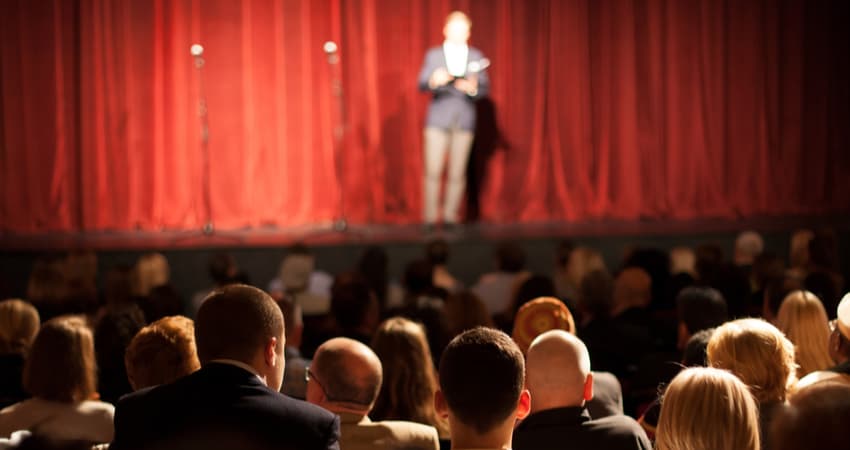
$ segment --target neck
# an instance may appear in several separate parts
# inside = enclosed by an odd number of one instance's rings
[[[483,434],[478,433],[473,429],[463,424],[450,420],[451,438],[451,448],[456,449],[510,449],[512,445],[512,434],[514,421],[511,419],[493,429]]]
[[[369,412],[371,408],[365,408],[349,404],[334,402],[326,402],[318,406],[324,407],[323,408],[336,414],[344,414],[342,413],[354,414],[360,416],[366,416]]]

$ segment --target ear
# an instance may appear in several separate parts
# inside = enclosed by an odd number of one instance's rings
[[[520,421],[526,418],[529,414],[531,410],[531,395],[528,389],[523,389],[521,393],[519,398],[515,416],[516,416],[516,419]]]
[[[267,342],[264,349],[264,359],[267,366],[274,367],[282,362],[278,359],[282,360],[282,356],[278,356],[278,339],[275,337],[271,337]]]
[[[584,401],[588,401],[592,400],[594,394],[593,391],[593,374],[589,373],[586,379],[584,387]]]
[[[443,419],[447,419],[449,415],[449,409],[447,403],[443,394],[441,390],[436,390],[434,400],[435,409],[436,413]]]

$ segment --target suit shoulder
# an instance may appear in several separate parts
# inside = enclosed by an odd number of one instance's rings
[[[390,431],[397,440],[408,443],[416,448],[439,448],[439,438],[437,430],[432,426],[414,422],[404,421],[382,421],[374,423]]]
[[[590,427],[610,437],[618,437],[627,439],[636,437],[639,438],[646,438],[645,432],[638,422],[634,419],[625,415],[614,415],[586,422]]]
[[[333,421],[337,416],[321,407],[320,407],[302,400],[296,399],[277,392],[271,391],[271,395],[278,400],[288,409],[295,411],[306,418],[307,418],[319,421]]]

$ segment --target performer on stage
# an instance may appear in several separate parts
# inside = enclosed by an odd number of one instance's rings
[[[424,133],[425,173],[424,198],[424,222],[427,230],[432,229],[438,218],[440,181],[445,165],[447,151],[449,163],[447,183],[442,217],[444,225],[451,228],[458,223],[458,211],[465,187],[465,174],[474,135],[476,112],[474,101],[486,95],[489,89],[489,80],[484,70],[489,63],[479,50],[468,46],[471,22],[466,14],[456,11],[448,15],[443,31],[445,40],[442,46],[428,49],[418,80],[420,90],[431,92],[433,97],[428,110]]]

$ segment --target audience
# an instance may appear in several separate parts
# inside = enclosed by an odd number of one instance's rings
[[[34,306],[20,299],[0,300],[0,409],[30,397],[23,388],[22,378],[25,361],[31,345],[40,327],[40,317]]]
[[[516,450],[533,450],[560,449],[568,442],[571,449],[652,449],[652,445],[641,428],[634,419],[621,415],[592,419],[584,404],[593,398],[593,376],[590,371],[591,367],[590,357],[585,346],[578,338],[563,330],[552,330],[538,336],[529,347],[527,357],[527,386],[532,396],[531,413],[515,429],[512,443]]]
[[[720,292],[710,287],[689,287],[682,290],[676,298],[676,303],[678,315],[678,349],[683,350],[686,344],[693,335],[703,330],[717,327],[728,320],[728,312],[725,300]]]
[[[140,297],[145,297],[149,295],[154,288],[168,284],[170,277],[170,268],[167,260],[165,256],[159,253],[147,253],[140,256],[133,268],[132,287],[133,295]]]
[[[389,258],[383,247],[373,245],[366,248],[360,258],[357,264],[357,272],[368,285],[377,298],[382,311],[403,306],[404,296],[404,289],[396,282],[389,279]]]
[[[794,346],[776,327],[760,319],[748,318],[727,322],[716,329],[709,342],[707,353],[710,366],[730,371],[748,386],[758,404],[762,448],[767,448],[768,439],[765,434],[770,427],[774,413],[783,404],[790,389],[796,381],[796,365],[794,359]]]
[[[525,365],[522,353],[507,334],[493,329],[478,327],[456,336],[447,346],[440,361],[439,372],[440,389],[434,398],[438,414],[448,418],[451,432],[451,448],[456,450],[469,449],[499,449],[512,448],[512,438],[515,422],[528,416],[531,406],[530,394],[525,388]]]
[[[577,291],[578,285],[572,286],[567,276],[567,271],[571,253],[577,248],[574,241],[566,239],[559,242],[555,251],[555,258],[552,276],[552,280],[556,289],[556,297],[564,300],[571,309],[575,309],[576,305]]]
[[[302,400],[306,400],[306,371],[310,364],[310,360],[303,357],[301,353],[302,336],[304,328],[303,317],[299,306],[295,304],[287,298],[276,301],[284,314],[285,334],[285,344],[284,351],[285,365],[283,382],[281,388],[281,392],[292,397]]]
[[[425,258],[431,266],[433,271],[433,286],[441,288],[450,293],[455,293],[462,289],[463,285],[457,278],[452,275],[448,269],[449,249],[448,243],[443,239],[436,239],[427,243],[425,250]]]
[[[437,450],[439,446],[437,430],[432,427],[418,423],[402,421],[371,421],[369,416],[382,385],[382,365],[377,355],[367,346],[355,340],[344,338],[334,338],[324,343],[317,349],[312,364],[308,370],[307,401],[340,416],[340,448],[345,450],[374,449]]]
[[[136,392],[122,398],[115,411],[115,438],[110,448],[114,450],[144,448],[176,448],[321,449],[338,449],[339,421],[333,414],[315,406],[279,393],[284,371],[284,321],[280,308],[269,295],[258,289],[243,285],[230,285],[214,291],[201,306],[195,324],[196,342],[201,369],[172,383]]]
[[[792,396],[788,404],[778,411],[771,432],[771,448],[777,450],[806,450],[814,448],[832,449],[847,448],[850,437],[847,426],[850,421],[850,386],[845,382],[825,382],[804,389]]]
[[[113,437],[113,406],[97,400],[97,373],[93,336],[83,319],[75,316],[65,316],[52,319],[43,324],[35,338],[24,366],[23,381],[24,387],[33,397],[0,410],[0,437],[9,437],[14,431],[25,430],[54,439],[66,441],[84,441],[92,444],[110,442]]]
[[[740,233],[735,240],[733,258],[734,264],[745,269],[749,272],[758,257],[764,250],[764,240],[760,234],[753,230],[749,230]]]
[[[428,343],[422,325],[400,317],[385,320],[379,327],[371,343],[372,348],[382,363],[382,371],[383,382],[374,406],[371,411],[371,417],[377,420],[404,420],[434,426],[442,439],[448,439],[449,433],[446,421],[437,415],[434,406],[434,394],[437,389],[437,380]]]
[[[171,383],[184,376],[191,374],[200,368],[200,363],[197,355],[194,332],[194,324],[192,320],[183,316],[171,316],[160,319],[141,329],[133,338],[127,348],[124,359],[129,383],[135,391],[149,387]]]
[[[280,265],[279,276],[269,283],[268,290],[272,295],[283,294],[303,296],[299,301],[305,315],[317,315],[329,313],[331,290],[334,280],[331,275],[315,268],[315,257],[309,247],[302,243],[296,243],[290,247]]]
[[[479,297],[488,309],[489,314],[494,317],[500,314],[506,313],[511,306],[513,295],[519,284],[530,275],[525,269],[525,251],[515,243],[505,241],[498,245],[496,251],[496,271],[482,275],[478,282],[471,290]]]
[[[829,336],[828,347],[828,351],[830,358],[834,361],[834,365],[827,369],[810,373],[800,380],[797,386],[800,389],[817,382],[833,378],[850,380],[850,292],[841,301],[837,309],[837,319],[830,323],[832,329]]]
[[[331,291],[331,313],[336,322],[338,335],[351,338],[367,344],[371,341],[372,336],[379,323],[380,315],[380,308],[376,297],[364,280],[354,273],[344,273],[335,278]]]
[[[758,407],[746,385],[733,375],[725,371],[711,368],[690,368],[684,370],[674,378],[665,391],[656,437],[656,450],[758,450],[760,446]]]
[[[493,327],[493,322],[486,307],[483,303],[472,291],[465,290],[456,293],[450,294],[445,303],[444,309],[448,334],[452,336],[456,336],[464,331],[480,326]]]
[[[105,313],[98,321],[94,330],[94,337],[97,362],[99,370],[98,383],[98,390],[100,394],[100,399],[113,404],[122,396],[133,391],[128,378],[124,355],[128,346],[133,338],[145,325],[144,314],[134,302],[121,305],[114,305],[106,309]]]
[[[200,307],[210,293],[216,289],[235,282],[239,275],[239,269],[235,259],[231,254],[219,252],[211,255],[208,265],[208,273],[214,284],[210,287],[197,292],[192,297],[191,302],[187,308],[188,316],[192,318],[196,317]]]
[[[801,378],[809,373],[827,369],[835,364],[829,354],[828,345],[830,331],[826,312],[819,298],[810,292],[799,290],[792,293],[785,298],[781,305],[776,321],[776,325],[795,346],[795,359],[798,367],[797,376]]]

